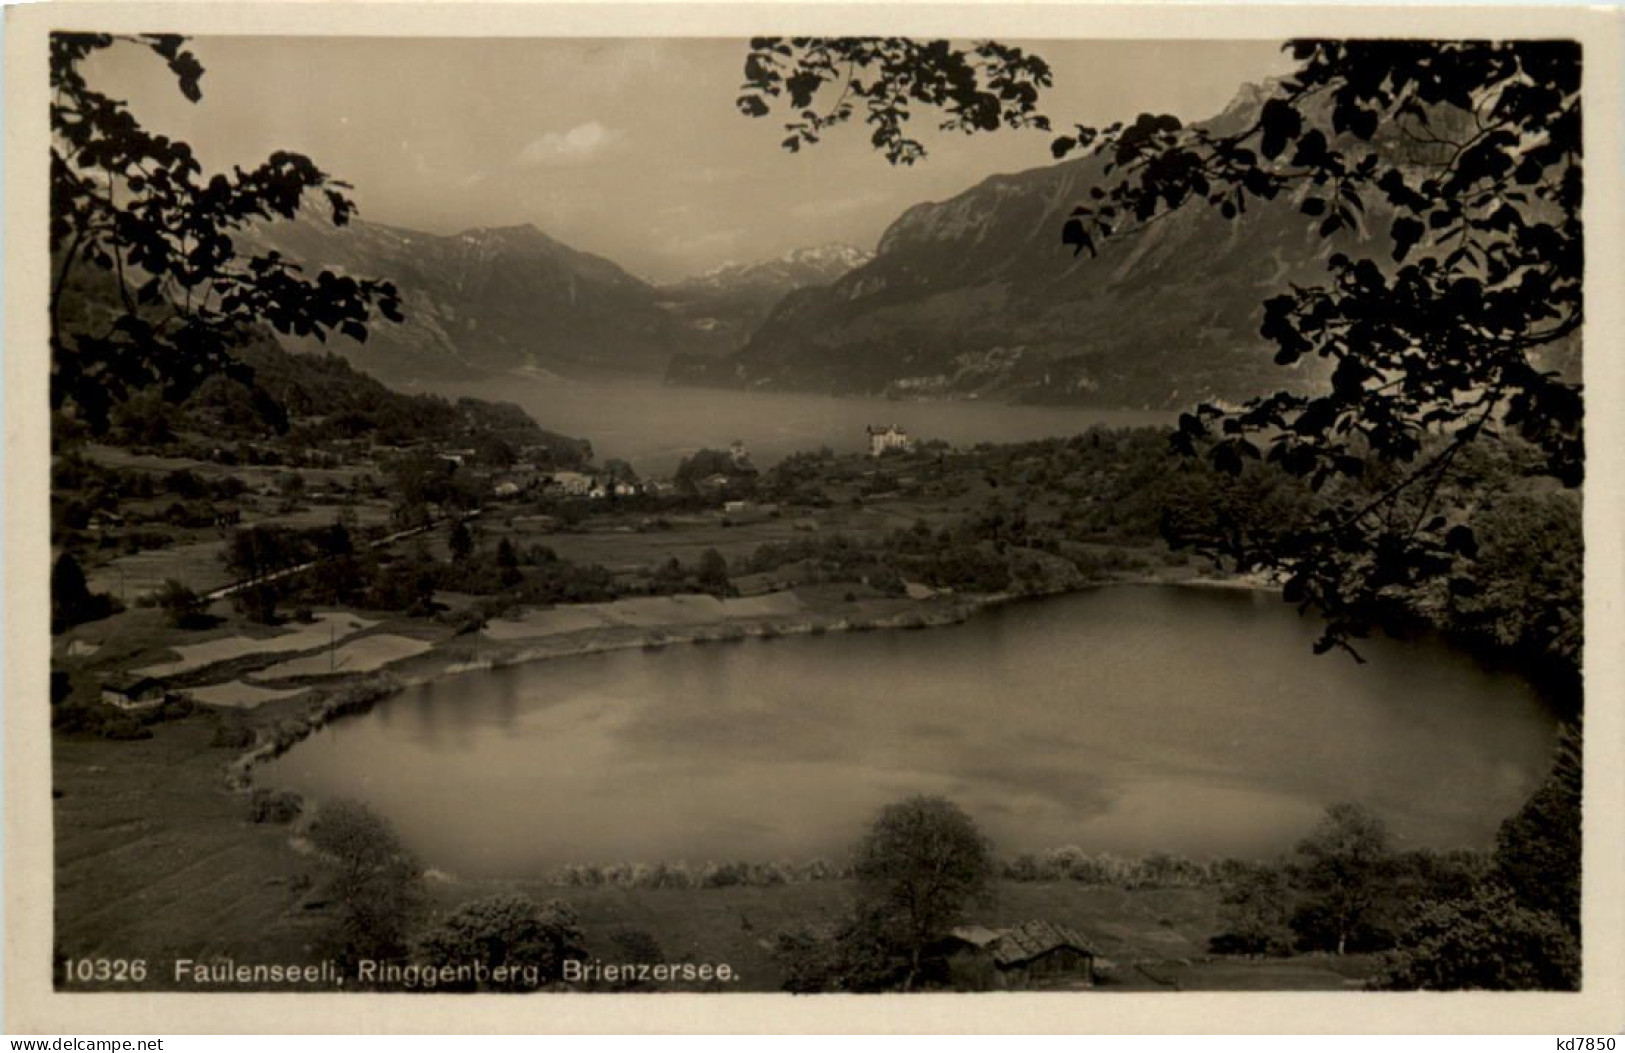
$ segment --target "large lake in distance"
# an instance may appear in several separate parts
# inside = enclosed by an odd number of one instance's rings
[[[450,397],[464,396],[517,403],[548,430],[591,440],[597,460],[621,457],[642,474],[671,474],[683,458],[703,447],[726,448],[735,438],[746,442],[758,467],[766,468],[791,452],[816,450],[823,445],[843,454],[867,449],[866,425],[897,424],[919,439],[942,439],[955,445],[1016,442],[1077,434],[1096,424],[1112,427],[1174,424],[1177,413],[1011,405],[975,400],[915,402],[791,393],[755,392],[664,386],[655,381],[593,382],[538,379],[518,375],[466,384],[436,384],[429,389]]]
[[[1273,595],[1232,590],[1127,585],[1005,606],[953,627],[624,651],[466,674],[408,690],[364,714],[339,720],[258,772],[258,782],[322,797],[354,796],[382,812],[429,865],[461,875],[536,875],[565,863],[841,859],[878,807],[916,792],[944,794],[966,808],[1005,857],[1075,844],[1091,853],[1266,857],[1290,850],[1331,802],[1360,801],[1387,819],[1401,847],[1482,848],[1546,773],[1556,724],[1528,684],[1432,642],[1369,641],[1363,666],[1342,655],[1312,656],[1317,627]]]

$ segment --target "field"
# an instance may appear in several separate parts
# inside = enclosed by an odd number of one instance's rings
[[[126,603],[132,603],[141,596],[154,591],[167,579],[175,579],[202,594],[230,583],[232,578],[221,559],[226,547],[225,540],[209,540],[174,545],[121,556],[86,570],[88,586],[94,591],[107,593]]]
[[[393,662],[416,656],[429,650],[433,645],[428,642],[410,637],[379,633],[365,636],[347,643],[330,653],[319,653],[278,663],[254,673],[255,679],[270,680],[317,676],[341,675],[373,671]]]
[[[688,628],[711,625],[734,619],[793,617],[806,610],[802,600],[792,591],[763,596],[737,599],[720,599],[707,595],[685,595],[624,599],[606,603],[573,605],[529,612],[518,618],[493,620],[484,628],[484,634],[494,640],[505,642],[540,638],[598,628],[627,626],[641,628]]]
[[[290,629],[266,636],[229,636],[190,645],[175,645],[171,647],[180,657],[175,660],[146,667],[138,671],[144,675],[166,677],[191,672],[212,665],[254,655],[299,652],[326,646],[335,639],[340,640],[378,624],[347,612],[323,612],[316,615],[311,623],[294,626]]]
[[[246,822],[246,798],[227,791],[223,768],[232,751],[210,748],[215,723],[200,716],[161,726],[153,739],[127,743],[56,736],[53,762],[56,880],[54,945],[60,955],[78,957],[110,956],[165,961],[176,956],[248,955],[265,960],[306,957],[316,922],[298,909],[298,879],[311,870],[309,862],[289,848],[287,828],[254,826]]]
[[[828,508],[775,514],[758,508],[731,515],[718,511],[660,517],[665,526],[652,527],[648,516],[598,513],[581,528],[567,531],[537,529],[525,516],[494,510],[484,526],[494,534],[507,533],[517,545],[544,544],[565,559],[580,563],[598,563],[616,572],[660,565],[673,558],[692,566],[708,548],[717,550],[733,565],[749,558],[759,546],[842,534],[856,541],[871,542],[923,520],[936,530],[978,509],[995,491],[977,483],[955,498],[907,498],[897,495],[871,498],[856,506],[850,503],[857,490],[846,484],[832,483],[827,487],[834,504]]]
[[[212,706],[231,708],[254,708],[267,702],[289,698],[302,693],[302,689],[272,689],[237,681],[191,688],[187,692],[195,701]]]

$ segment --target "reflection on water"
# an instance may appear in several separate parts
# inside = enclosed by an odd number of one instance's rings
[[[1554,726],[1527,685],[1437,646],[1379,641],[1367,648],[1368,665],[1309,652],[1316,630],[1274,597],[1223,590],[1115,588],[997,610],[960,626],[923,632],[859,634],[614,653],[472,674],[421,687],[320,732],[270,767],[263,780],[321,796],[352,794],[376,806],[433,865],[467,874],[527,874],[569,862],[811,858],[841,855],[877,806],[914,792],[944,793],[970,811],[1005,855],[1075,844],[1090,852],[1263,856],[1290,848],[1329,802],[1356,799],[1379,811],[1406,845],[1483,847],[1545,772]]]

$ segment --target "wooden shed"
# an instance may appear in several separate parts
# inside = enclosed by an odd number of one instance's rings
[[[126,710],[150,708],[162,704],[165,698],[165,687],[162,681],[151,677],[128,676],[113,678],[103,683],[101,690],[101,702]]]
[[[1061,983],[1094,983],[1095,953],[1080,933],[1070,927],[1046,921],[1029,921],[1013,927],[993,929],[980,926],[966,926],[954,929],[950,935],[951,953],[991,962],[998,987],[1022,989]]]

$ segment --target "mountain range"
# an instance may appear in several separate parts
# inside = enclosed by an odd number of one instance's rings
[[[369,372],[394,382],[466,379],[478,373],[512,371],[572,376],[663,375],[673,355],[717,355],[736,351],[781,296],[810,282],[828,281],[868,258],[847,245],[797,251],[779,259],[722,268],[701,277],[663,287],[647,283],[608,259],[567,246],[530,225],[473,229],[453,235],[437,235],[360,220],[338,227],[316,209],[307,209],[294,221],[258,222],[237,235],[244,248],[259,252],[274,250],[314,271],[325,268],[360,276],[390,278],[401,292],[404,323],[374,326],[364,345],[343,337],[332,338],[330,346]],[[294,339],[288,343],[299,351],[316,349],[314,341]]]
[[[662,286],[661,303],[698,330],[710,335],[717,353],[738,351],[786,294],[805,288],[828,284],[872,259],[872,254],[849,245],[833,244],[811,248],[797,249],[776,258],[747,264],[729,263],[705,273]]]
[[[1059,237],[1068,216],[1107,177],[1099,156],[993,176],[948,200],[909,207],[888,227],[872,255],[849,246],[827,246],[655,286],[608,260],[569,247],[526,225],[438,236],[358,221],[343,229],[312,219],[255,228],[253,239],[313,264],[396,280],[408,321],[402,326],[378,326],[366,346],[337,345],[359,365],[390,380],[464,377],[478,371],[660,375],[675,384],[921,398],[966,398],[1157,409],[1216,399],[1236,401],[1317,378],[1318,360],[1283,371],[1259,333],[1263,300],[1292,284],[1322,281],[1327,257],[1370,237],[1385,238],[1390,217],[1382,200],[1367,201],[1366,230],[1320,238],[1291,195],[1249,205],[1234,221],[1204,206],[1188,206],[1117,236],[1096,256],[1076,255]],[[1219,134],[1253,122],[1270,90],[1267,86],[1247,86],[1206,126]]]
[[[579,375],[658,372],[674,350],[699,349],[683,322],[661,307],[655,289],[606,259],[571,248],[528,225],[474,229],[446,237],[358,220],[338,228],[317,210],[306,209],[297,220],[258,224],[240,237],[257,251],[274,249],[314,270],[326,268],[361,276],[390,278],[399,289],[406,321],[398,325],[376,325],[364,346],[339,337],[331,345],[367,371],[389,380],[465,379],[484,371],[528,370]]]
[[[885,231],[873,259],[826,286],[804,288],[785,297],[738,353],[721,360],[678,359],[671,375],[681,383],[903,397],[971,397],[1155,409],[1183,405],[1199,399],[1241,399],[1283,384],[1283,372],[1258,334],[1263,300],[1289,282],[1319,278],[1327,255],[1348,248],[1348,238],[1320,239],[1288,198],[1250,206],[1235,222],[1201,206],[1182,209],[1110,242],[1097,257],[1075,255],[1059,236],[1071,210],[1105,179],[1102,158],[1086,157],[989,179],[946,201],[910,207]],[[1264,89],[1249,87],[1211,123],[1215,129],[1233,126],[1257,113]]]

